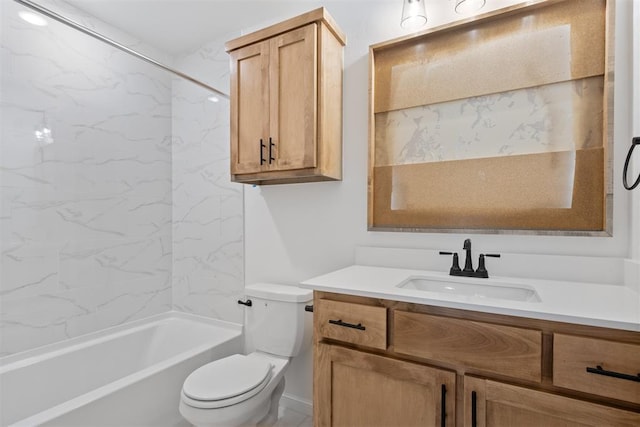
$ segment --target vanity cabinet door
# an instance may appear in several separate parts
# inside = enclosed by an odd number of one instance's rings
[[[455,426],[455,393],[456,376],[453,372],[328,344],[317,344],[314,369],[314,425],[318,427],[333,426],[364,427],[387,426]]]
[[[548,427],[564,427],[579,426],[602,427],[606,426],[627,427],[636,427],[640,425],[640,414],[635,412],[627,411],[544,392],[484,379],[466,376],[464,380],[464,427],[497,427],[504,426],[535,427],[543,426]]]

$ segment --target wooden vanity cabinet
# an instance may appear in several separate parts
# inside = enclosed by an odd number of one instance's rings
[[[260,184],[271,184],[342,179],[342,81],[344,36],[324,7],[228,42],[226,47],[231,59],[231,148],[231,181]]]
[[[411,425],[477,427],[640,426],[640,384],[633,376],[640,372],[640,333],[636,332],[445,308],[315,291],[314,296],[314,423],[315,427],[336,426],[407,426]],[[589,373],[585,369],[592,365],[610,371],[623,373],[622,378]]]
[[[531,389],[490,380],[471,377],[464,377],[464,427],[471,427],[508,426],[529,427],[565,427],[569,426],[600,427],[608,426],[635,427],[640,426],[640,414],[599,404],[566,397],[561,395]]]
[[[317,348],[316,375],[314,379],[318,392],[314,406],[316,417],[315,425],[326,425],[350,427],[401,426],[442,426],[453,427],[455,423],[454,409],[456,394],[456,374],[452,371],[430,367],[331,344],[320,344]]]

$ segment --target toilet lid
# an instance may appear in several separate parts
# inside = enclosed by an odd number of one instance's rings
[[[197,369],[188,376],[183,385],[183,392],[186,397],[199,401],[218,401],[232,398],[246,394],[260,386],[264,387],[271,375],[272,365],[267,361],[255,358],[248,358],[243,355],[236,354],[207,364]]]

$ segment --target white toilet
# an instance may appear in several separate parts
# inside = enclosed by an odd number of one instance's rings
[[[296,356],[311,340],[312,316],[303,309],[312,299],[312,291],[290,286],[259,283],[245,287],[245,294],[251,301],[251,306],[245,308],[245,331],[249,350],[255,348],[254,352],[247,355],[237,354],[211,362],[197,369],[188,376],[183,385],[179,407],[180,412],[185,419],[196,426],[236,426],[271,425],[277,420],[279,401],[284,389],[284,373],[291,357]]]

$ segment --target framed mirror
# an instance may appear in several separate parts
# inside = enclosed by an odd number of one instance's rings
[[[512,7],[403,38],[371,46],[368,224],[370,230],[589,235],[612,235],[613,45],[613,1],[599,0],[572,1],[542,1]]]

